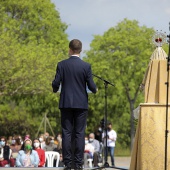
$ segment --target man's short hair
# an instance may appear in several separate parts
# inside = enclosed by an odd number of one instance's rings
[[[81,41],[77,39],[72,39],[74,40],[71,40],[69,44],[69,48],[75,53],[79,54],[82,50],[82,42]]]

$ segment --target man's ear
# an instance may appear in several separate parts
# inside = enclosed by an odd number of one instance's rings
[[[69,55],[72,55],[73,54],[73,50],[69,48]]]

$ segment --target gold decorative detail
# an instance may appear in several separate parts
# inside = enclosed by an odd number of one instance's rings
[[[155,32],[155,34],[152,38],[152,41],[154,44],[155,45],[158,47],[160,47],[164,44],[166,43],[166,37],[167,39],[166,33],[160,32],[156,31],[158,32]]]

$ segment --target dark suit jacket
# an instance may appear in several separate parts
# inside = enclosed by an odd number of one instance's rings
[[[60,97],[59,108],[73,108],[88,109],[88,95],[86,89],[86,84],[91,92],[96,93],[96,86],[94,82],[93,83],[91,68],[90,64],[87,63],[81,60],[79,57],[75,56],[71,56],[70,58],[59,62],[57,68],[55,78],[52,83],[53,91],[54,93],[58,91],[61,82],[61,92]]]

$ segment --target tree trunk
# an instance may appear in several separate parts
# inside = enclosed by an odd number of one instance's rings
[[[132,151],[134,140],[135,135],[135,131],[134,118],[134,112],[133,114],[134,106],[134,102],[132,99],[130,102],[130,110],[131,116],[130,117],[131,131],[131,148],[130,146],[131,151]]]
[[[130,135],[131,133],[131,144],[130,148],[132,152],[132,150],[135,136],[135,132],[134,117],[134,113],[133,113],[135,101],[136,101],[140,87],[139,85],[138,88],[137,88],[135,93],[134,95],[134,99],[131,99],[129,91],[130,91],[130,90],[128,86],[128,84],[126,84],[125,86],[125,90],[130,106],[130,118],[131,130]]]

